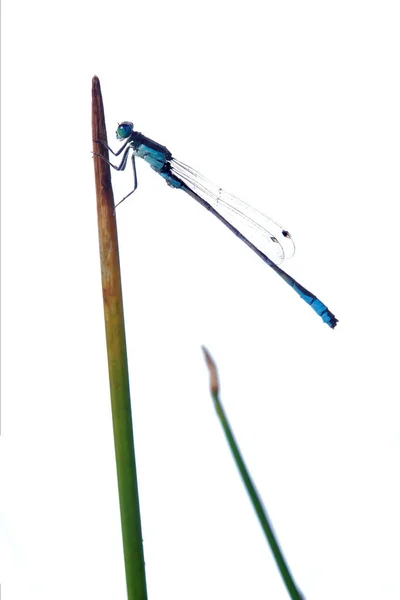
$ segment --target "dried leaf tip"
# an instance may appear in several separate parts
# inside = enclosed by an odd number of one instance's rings
[[[210,354],[206,348],[203,345],[202,348],[207,366],[209,370],[210,376],[210,389],[212,394],[219,394],[219,386],[217,370],[216,366]]]

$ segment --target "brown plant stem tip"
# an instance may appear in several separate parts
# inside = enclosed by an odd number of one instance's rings
[[[210,378],[210,390],[213,395],[219,395],[219,385],[217,369],[215,363],[207,349],[203,345],[202,348],[207,366],[209,370]]]

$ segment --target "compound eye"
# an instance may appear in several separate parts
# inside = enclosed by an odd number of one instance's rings
[[[129,137],[132,134],[133,130],[133,124],[130,122],[122,122],[118,127],[116,133],[117,138],[120,139],[125,139]]]

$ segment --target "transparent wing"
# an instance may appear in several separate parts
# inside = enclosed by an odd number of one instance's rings
[[[205,178],[194,169],[173,158],[170,163],[172,172],[177,176],[193,191],[204,199],[220,214],[225,218],[256,246],[277,264],[281,263],[286,258],[291,258],[295,251],[295,245],[288,231],[283,228],[276,222],[238,198],[226,192]]]

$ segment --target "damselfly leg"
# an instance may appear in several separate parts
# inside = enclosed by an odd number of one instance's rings
[[[106,148],[115,156],[119,156],[128,145],[129,144],[131,140],[129,138],[121,147],[116,153],[106,142],[105,142],[101,140],[93,140],[93,141],[102,145]]]
[[[106,158],[106,157],[99,153],[93,153],[94,155],[99,156],[108,164],[116,170],[121,171],[125,170],[130,150],[134,149],[129,145],[129,139],[118,152],[114,152],[105,142],[100,140],[95,140],[101,144],[109,150],[115,156],[117,156],[125,149],[120,165],[115,165]],[[121,199],[115,206],[115,208],[118,206],[131,195],[132,195],[137,188],[137,174],[136,169],[135,156],[133,152],[131,157],[134,179],[134,187],[132,191]]]

